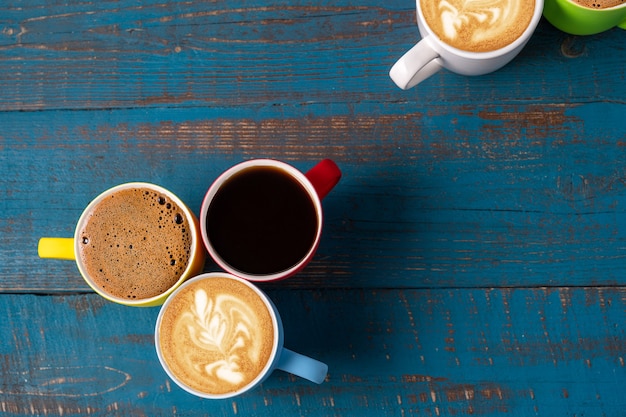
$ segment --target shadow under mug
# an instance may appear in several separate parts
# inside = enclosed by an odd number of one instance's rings
[[[140,182],[132,182],[118,185],[106,190],[89,203],[82,213],[77,223],[73,238],[51,237],[41,237],[38,244],[38,253],[41,258],[74,260],[85,282],[99,295],[110,301],[129,306],[145,307],[161,305],[170,294],[187,279],[201,272],[203,268],[206,255],[200,237],[198,220],[191,210],[178,197],[168,190],[155,184]],[[164,197],[163,202],[170,202],[182,212],[181,224],[189,228],[190,242],[188,260],[185,268],[178,278],[175,283],[159,294],[144,298],[130,298],[118,296],[105,291],[90,275],[86,266],[80,254],[82,241],[81,232],[89,221],[95,207],[104,200],[122,190],[139,189],[149,191]],[[136,257],[139,261],[143,253],[135,247],[137,253]],[[164,259],[164,262],[170,262],[170,259]],[[150,243],[150,236],[145,237]]]
[[[321,201],[341,179],[341,171],[331,159],[324,159],[318,163],[305,174],[287,163],[271,159],[253,159],[238,164],[227,170],[216,179],[207,191],[203,201],[200,216],[201,235],[208,253],[221,268],[234,275],[252,281],[263,282],[283,279],[294,275],[309,263],[317,249],[321,237],[323,220]],[[293,210],[298,214],[293,218],[281,208],[290,206],[292,196],[302,192],[307,196],[300,205],[312,211],[315,224],[310,234],[313,238],[300,245],[305,245],[302,253],[295,251],[284,266],[280,266],[275,270],[265,270],[254,267],[243,266],[242,258],[257,258],[247,263],[261,263],[284,255],[279,248],[289,247],[291,239],[299,235],[307,221],[303,220],[299,209]],[[287,179],[297,185],[291,185],[288,191],[275,191],[283,186],[268,186],[276,183],[260,176],[268,173],[255,174],[266,169],[274,170],[278,173],[273,175],[283,177],[280,181]],[[221,210],[214,208],[225,194],[236,196],[224,204]],[[255,185],[245,184],[247,180],[242,180],[235,185],[234,180],[250,174]],[[280,209],[283,216],[276,216],[261,210]],[[226,229],[219,232],[212,232],[218,226]],[[289,238],[280,239],[288,234]],[[294,249],[300,244],[293,244]],[[230,187],[229,192],[223,191]]]
[[[618,27],[622,29],[626,29],[626,2],[613,7],[596,9],[583,6],[571,0],[545,0],[543,15],[552,25],[564,32],[575,35],[590,35],[600,33]]]
[[[157,318],[155,329],[155,347],[159,361],[167,374],[179,387],[196,396],[208,399],[224,399],[240,395],[258,386],[275,370],[279,369],[318,384],[324,383],[329,367],[320,361],[284,348],[284,330],[280,315],[276,307],[267,295],[253,284],[241,278],[221,272],[203,274],[186,281],[164,303]],[[254,363],[256,359],[255,351],[268,349],[266,362]],[[202,388],[209,386],[214,387],[219,384],[224,385],[229,389],[212,392]],[[221,278],[218,288],[204,285]],[[262,315],[254,312],[260,304],[265,311]],[[200,351],[193,353],[189,345],[193,345]],[[162,344],[173,343],[172,347],[164,348]],[[257,341],[258,350],[250,347]],[[221,288],[228,288],[227,292],[222,292]],[[253,375],[244,377],[249,371]],[[248,308],[250,304],[257,307]]]
[[[397,86],[404,90],[412,88],[444,68],[455,73],[462,75],[474,76],[487,74],[502,68],[516,57],[528,42],[535,30],[541,18],[544,0],[535,0],[535,6],[529,24],[520,36],[511,43],[501,48],[495,50],[482,52],[472,52],[456,48],[441,40],[426,22],[420,1],[416,0],[416,15],[418,28],[422,38],[419,42],[406,52],[390,69],[389,76]]]

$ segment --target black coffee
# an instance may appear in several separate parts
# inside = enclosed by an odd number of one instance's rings
[[[206,227],[208,238],[220,257],[232,267],[242,272],[255,275],[270,274],[284,271],[299,263],[308,253],[315,241],[318,225],[318,220],[314,203],[303,185],[282,169],[273,167],[252,167],[241,171],[226,181],[215,195],[208,209]]]

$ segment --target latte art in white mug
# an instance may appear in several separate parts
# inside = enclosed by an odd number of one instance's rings
[[[192,364],[204,371],[211,380],[217,380],[235,385],[241,383],[245,377],[241,364],[241,355],[247,355],[252,362],[258,362],[261,352],[261,340],[255,337],[255,328],[259,325],[257,317],[251,309],[237,298],[224,294],[219,294],[213,299],[209,299],[204,289],[198,289],[195,293],[195,302],[190,310],[181,316],[181,324],[187,328],[188,336],[197,348],[216,354],[218,358],[208,358],[204,363]]]
[[[529,25],[534,12],[535,0],[420,0],[421,9],[428,25],[439,38],[446,43],[456,48],[473,52],[484,52],[496,50],[504,47],[518,39]]]
[[[197,282],[184,288],[170,302],[163,315],[159,331],[159,341],[163,358],[174,375],[188,386],[196,390],[211,394],[222,394],[235,391],[247,385],[262,373],[272,353],[274,334],[271,317],[266,306],[257,294],[245,285],[233,280],[218,278],[213,278]]]

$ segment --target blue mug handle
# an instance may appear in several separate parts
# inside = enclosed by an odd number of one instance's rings
[[[321,384],[326,378],[328,370],[328,365],[319,361],[301,354],[292,351],[286,348],[282,348],[281,354],[276,366],[276,368],[303,378],[318,384]]]

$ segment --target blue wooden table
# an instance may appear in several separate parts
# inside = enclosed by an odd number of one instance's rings
[[[0,12],[0,415],[91,416],[613,416],[626,415],[626,32],[618,29],[587,37],[568,36],[542,21],[527,47],[511,64],[494,74],[472,78],[441,72],[409,92],[398,90],[386,74],[394,61],[418,39],[412,0],[316,1],[94,1],[4,0]],[[40,236],[70,236],[83,207],[105,188],[127,181],[150,181],[172,189],[197,212],[208,185],[228,166],[255,157],[278,158],[305,170],[324,157],[333,158],[343,170],[343,180],[324,201],[325,229],[316,259],[294,279],[262,286],[283,313],[287,346],[329,364],[328,380],[319,386],[277,371],[259,388],[232,401],[199,400],[178,388],[159,367],[152,332],[159,308],[132,308],[109,303],[88,290],[73,262],[38,259],[36,247]],[[218,268],[208,261],[206,271]]]

